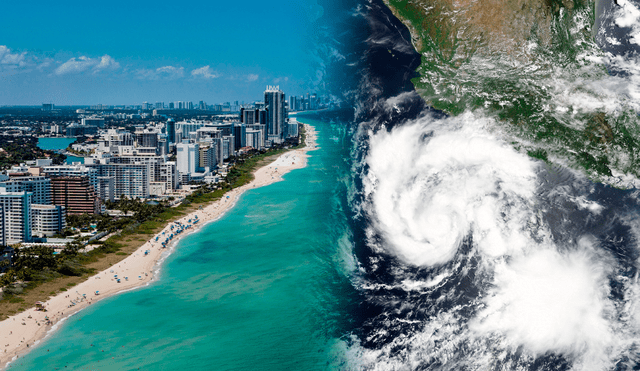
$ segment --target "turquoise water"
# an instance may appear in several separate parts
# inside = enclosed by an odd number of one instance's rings
[[[345,160],[349,143],[342,126],[303,121],[317,125],[321,150],[313,151],[307,167],[285,175],[285,181],[246,192],[235,207],[221,219],[184,238],[162,267],[159,280],[147,287],[109,298],[70,318],[58,331],[27,355],[10,366],[11,370],[89,369],[94,370],[183,370],[187,367],[196,370],[321,370],[340,367],[338,339],[351,329],[353,308],[358,299],[347,277],[351,268],[348,221],[344,213],[348,166]]]
[[[84,163],[84,157],[80,157],[67,155],[67,157],[65,161],[68,164],[72,164],[73,162],[77,162]]]
[[[60,137],[52,138],[45,137],[41,138],[38,138],[38,147],[44,150],[58,150],[67,148],[71,144],[73,143],[78,139],[74,138]]]
[[[38,147],[45,150],[55,150],[66,149],[70,145],[76,141],[76,138],[72,138],[62,137],[50,138],[45,137],[41,138],[38,138]],[[71,163],[76,162],[84,163],[84,157],[71,156],[67,156],[65,163],[69,164],[73,164]]]

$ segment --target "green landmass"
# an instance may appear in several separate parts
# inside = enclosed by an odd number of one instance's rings
[[[581,56],[602,54],[592,38],[595,14],[593,1],[527,0],[488,0],[479,2],[468,0],[384,0],[390,9],[410,30],[414,47],[421,55],[421,64],[417,70],[419,77],[412,80],[416,90],[430,106],[455,116],[467,111],[496,119],[500,130],[524,152],[543,161],[557,161],[583,170],[596,180],[606,180],[615,172],[639,176],[638,141],[640,137],[638,115],[621,97],[619,107],[608,109],[598,91],[589,83],[609,78],[605,67]],[[581,98],[598,102],[591,107],[580,102]]]
[[[40,149],[37,145],[38,140],[36,137],[26,136],[16,136],[0,135],[0,169],[10,168],[12,165],[16,165],[41,158],[48,158],[52,159],[54,164],[62,164],[67,157],[53,151]]]

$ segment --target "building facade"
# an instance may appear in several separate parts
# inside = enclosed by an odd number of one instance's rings
[[[267,109],[267,136],[269,141],[276,144],[282,143],[284,139],[285,122],[286,118],[285,95],[279,88],[278,86],[268,86],[265,92],[265,105]]]
[[[6,246],[30,241],[32,236],[31,225],[31,193],[27,192],[6,192],[0,194],[0,216],[3,220],[0,224],[2,227],[2,244]]]
[[[9,181],[0,182],[0,192],[8,193],[19,192],[28,192],[32,193],[32,203],[48,205],[51,204],[51,182],[49,178],[42,176],[21,176],[19,177],[11,177]]]
[[[199,148],[198,144],[192,143],[180,143],[176,145],[177,157],[177,170],[182,174],[191,174],[197,172],[197,168],[199,163]]]
[[[98,175],[96,169],[91,168],[83,165],[55,165],[51,166],[46,166],[41,169],[46,175],[50,177],[59,176],[84,177],[88,177],[91,185],[96,189],[98,188],[98,181],[97,179]],[[46,203],[37,202],[36,203],[44,204]]]
[[[165,126],[168,143],[175,143],[175,135],[176,133],[175,122],[172,118],[168,119]]]
[[[88,177],[78,176],[60,176],[51,178],[52,190],[52,200],[54,205],[64,206],[67,214],[96,214],[101,212],[101,204],[96,191]]]
[[[135,163],[117,163],[112,162],[104,164],[102,163],[89,165],[96,168],[100,177],[112,177],[114,180],[114,198],[119,199],[123,196],[130,198],[148,198],[150,194],[149,187],[151,180],[151,169],[153,166],[151,162]],[[66,213],[71,213],[68,209]]]
[[[115,178],[108,176],[101,176],[97,177],[98,185],[97,189],[98,197],[102,200],[115,201]]]
[[[32,236],[43,237],[51,237],[62,230],[66,227],[66,211],[64,206],[52,205],[47,205],[31,204]]]

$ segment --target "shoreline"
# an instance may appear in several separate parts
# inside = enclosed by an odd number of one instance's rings
[[[43,342],[49,335],[58,330],[65,320],[94,303],[121,293],[148,286],[159,277],[162,265],[166,259],[175,249],[181,238],[196,232],[206,225],[220,219],[226,212],[234,207],[242,194],[247,190],[262,187],[283,180],[282,176],[290,171],[306,167],[308,156],[307,152],[317,149],[316,145],[317,133],[312,125],[304,124],[306,133],[305,140],[305,147],[283,153],[270,163],[254,171],[254,180],[242,186],[226,192],[222,198],[169,223],[158,233],[139,247],[125,259],[91,277],[66,291],[48,299],[44,305],[48,312],[36,311],[35,306],[12,316],[0,322],[0,344],[4,350],[0,350],[0,369],[5,369],[12,362]],[[169,241],[164,248],[161,243],[168,238]]]

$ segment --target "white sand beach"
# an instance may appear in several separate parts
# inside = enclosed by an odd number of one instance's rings
[[[148,284],[152,281],[158,264],[167,254],[168,248],[163,247],[161,243],[173,235],[167,245],[174,246],[181,237],[220,217],[235,204],[242,193],[249,189],[260,187],[282,180],[282,175],[292,170],[306,166],[308,156],[307,152],[316,148],[317,133],[313,127],[305,124],[306,136],[306,147],[287,152],[280,156],[272,163],[257,170],[253,181],[241,187],[229,191],[220,199],[168,225],[159,233],[140,247],[132,254],[117,264],[91,277],[87,280],[48,300],[44,304],[46,312],[31,308],[0,322],[0,363],[4,368],[10,362],[26,352],[44,338],[57,323],[104,298]]]

